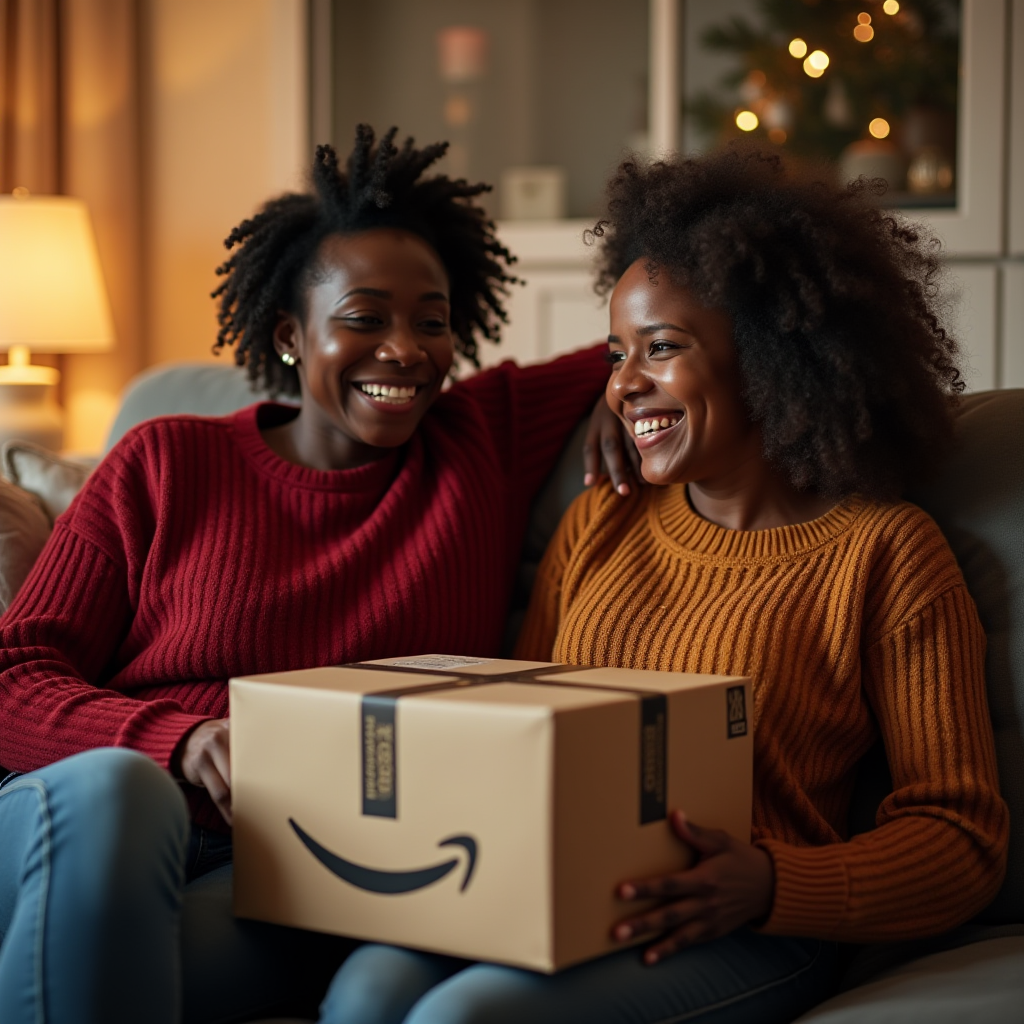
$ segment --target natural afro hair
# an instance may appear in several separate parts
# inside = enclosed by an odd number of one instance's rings
[[[939,245],[925,230],[878,206],[873,197],[884,191],[884,181],[860,179],[843,189],[788,168],[778,156],[733,146],[702,157],[651,162],[634,157],[621,164],[607,186],[608,214],[587,236],[600,238],[597,290],[605,295],[636,260],[644,259],[652,276],[663,270],[704,304],[731,316],[748,414],[761,430],[766,457],[782,468],[796,487],[834,498],[855,492],[888,500],[940,461],[951,435],[956,396],[965,388],[957,366],[958,346],[944,328],[938,307]]]
[[[323,239],[332,234],[348,235],[379,227],[395,227],[418,234],[434,248],[446,269],[450,284],[451,324],[457,352],[477,366],[477,337],[500,341],[500,324],[507,320],[501,299],[515,279],[507,269],[515,259],[496,239],[493,224],[473,199],[491,188],[440,175],[424,178],[424,172],[447,151],[447,142],[416,148],[410,137],[399,150],[393,143],[398,129],[392,128],[377,143],[372,127],[358,125],[355,144],[343,172],[333,147],[318,146],[313,164],[311,193],[287,194],[267,202],[257,214],[234,228],[224,244],[233,253],[216,271],[227,278],[211,295],[219,301],[219,330],[214,350],[235,345],[235,363],[246,366],[251,381],[273,393],[299,394],[297,370],[282,363],[274,350],[273,334],[281,312],[304,316],[306,289],[318,280],[317,254]]]

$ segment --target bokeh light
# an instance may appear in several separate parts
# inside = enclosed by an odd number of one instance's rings
[[[742,110],[736,114],[735,121],[736,125],[743,131],[747,132],[752,131],[758,127],[759,121],[758,117],[753,111],[747,110]]]
[[[895,15],[900,10],[900,6],[897,0],[886,0],[883,4],[883,11],[888,15]]]
[[[870,41],[874,35],[874,30],[870,24],[858,24],[854,29],[853,33],[855,38],[862,43]]]
[[[811,66],[819,71],[823,71],[828,67],[830,60],[827,54],[821,50],[815,50],[809,55],[807,59]]]
[[[860,12],[857,17],[858,23],[864,25],[870,25],[872,21],[871,15],[866,12]]]
[[[824,72],[823,70],[815,67],[811,64],[809,58],[804,60],[803,67],[804,72],[811,78],[818,78],[822,76]]]
[[[768,133],[769,140],[776,145],[781,145],[787,141],[787,134],[784,129],[776,127],[769,130]]]
[[[890,134],[890,124],[884,119],[879,117],[871,120],[868,127],[870,134],[877,139],[884,139]]]
[[[808,48],[806,42],[800,38],[795,38],[790,41],[788,48],[789,54],[795,58],[803,58],[807,54]]]

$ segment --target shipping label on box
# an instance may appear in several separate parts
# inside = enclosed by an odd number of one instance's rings
[[[750,682],[744,678],[431,655],[230,680],[236,914],[244,917],[550,971],[620,948],[609,937],[613,924],[637,909],[614,898],[620,881],[681,869],[689,855],[667,825],[668,810],[681,807],[693,821],[749,841],[752,779],[752,712]]]

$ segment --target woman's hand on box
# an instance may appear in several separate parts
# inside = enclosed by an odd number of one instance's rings
[[[601,468],[602,454],[616,493],[625,496],[643,483],[640,467],[641,457],[618,417],[612,412],[602,393],[592,412],[583,448],[585,476],[584,485],[589,487],[597,483],[602,476]]]
[[[641,935],[663,933],[663,937],[644,951],[644,963],[654,964],[687,946],[721,937],[754,920],[766,918],[771,910],[774,888],[774,872],[770,858],[763,850],[737,840],[724,831],[701,828],[689,822],[680,811],[672,811],[669,822],[675,834],[695,852],[696,860],[691,868],[669,875],[622,883],[616,892],[619,898],[628,901],[658,899],[668,900],[662,906],[619,923],[613,930],[614,939],[625,941]]]
[[[190,732],[186,738],[180,754],[180,774],[189,783],[207,790],[211,798],[228,824],[232,823],[231,807],[230,772],[229,719],[223,718],[203,722]]]

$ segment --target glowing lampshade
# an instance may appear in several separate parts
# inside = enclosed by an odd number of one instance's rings
[[[30,197],[25,189],[17,189],[12,196],[0,196],[0,350],[9,352],[8,366],[0,366],[0,440],[9,437],[36,440],[50,447],[59,447],[61,419],[51,388],[59,379],[58,370],[30,364],[30,350],[49,353],[91,353],[111,349],[114,343],[113,324],[88,211],[82,200],[60,196]]]
[[[98,352],[113,347],[114,330],[88,211],[82,200],[58,196],[20,198],[0,195],[0,351],[22,344],[36,351],[58,353]]]

